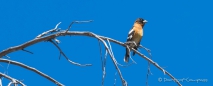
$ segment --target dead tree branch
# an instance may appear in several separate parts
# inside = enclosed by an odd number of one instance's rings
[[[47,41],[51,39],[53,39],[60,36],[64,36],[68,35],[72,36],[73,35],[86,36],[93,37],[101,41],[104,45],[112,60],[115,66],[115,67],[117,70],[122,82],[123,86],[126,86],[127,84],[127,83],[124,79],[119,68],[118,67],[117,62],[115,58],[111,52],[111,51],[108,46],[104,40],[108,40],[115,43],[120,45],[124,47],[127,47],[126,44],[119,41],[115,40],[111,38],[106,37],[97,35],[91,32],[85,31],[86,32],[72,31],[68,31],[70,27],[66,30],[60,31],[53,34],[51,34],[47,36],[38,37],[23,44],[9,48],[0,52],[0,58],[1,58],[12,52],[23,49],[34,44],[39,43],[37,42]],[[132,50],[136,53],[138,54],[143,58],[150,62],[155,66],[166,74],[170,76],[172,79],[176,80],[172,75],[161,67],[155,62],[149,58],[139,52],[138,51],[131,48],[130,50]],[[182,85],[178,82],[180,81],[174,81],[180,86]]]
[[[15,51],[20,50],[27,47],[42,41],[46,41],[50,39],[56,38],[56,37],[68,35],[72,35],[87,36],[97,38],[98,40],[102,40],[100,41],[105,45],[105,49],[106,48],[109,54],[113,61],[115,66],[116,66],[116,69],[118,69],[117,65],[115,61],[115,57],[114,59],[111,53],[109,53],[110,51],[108,47],[106,47],[107,46],[105,41],[103,41],[108,39],[110,41],[120,45],[124,47],[125,47],[127,46],[123,43],[119,41],[115,40],[111,38],[106,37],[97,35],[91,32],[86,32],[88,31],[83,32],[75,31],[61,31],[59,32],[58,32],[54,34],[46,36],[39,38],[34,39],[27,42],[18,46],[12,47],[2,51],[1,53],[0,51],[0,58],[1,58],[6,55],[10,53]],[[166,71],[155,62],[139,52],[131,48],[131,50],[132,50],[138,54],[143,58],[150,62],[159,69],[168,75],[173,79],[176,80],[170,73]],[[121,79],[122,77],[122,81],[124,80],[122,76],[121,77],[121,73],[118,72],[120,76],[120,77]],[[182,85],[178,82],[180,81],[176,81],[176,83],[180,86]]]
[[[49,80],[59,86],[64,86],[64,85],[54,79],[40,71],[34,68],[19,62],[11,60],[6,59],[2,59],[1,57],[0,62],[8,63],[22,67],[26,69],[31,70],[31,71],[36,73]]]

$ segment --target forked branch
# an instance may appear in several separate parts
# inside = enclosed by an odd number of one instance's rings
[[[70,35],[70,36],[74,35],[83,36],[87,36],[95,38],[99,40],[104,44],[105,48],[110,56],[117,71],[121,79],[123,86],[126,86],[127,84],[127,83],[124,79],[119,68],[118,69],[118,64],[114,56],[110,47],[108,47],[107,42],[106,44],[105,40],[112,42],[113,42],[124,47],[128,47],[125,43],[115,40],[111,38],[106,37],[95,34],[91,32],[85,31],[80,32],[78,31],[69,31],[69,28],[70,30],[72,24],[75,23],[81,23],[80,22],[76,22],[76,21],[72,23],[71,24],[68,28],[67,30],[62,30],[46,36],[44,35],[41,36],[43,37],[38,37],[35,39],[29,41],[25,43],[18,46],[12,47],[2,51],[1,53],[0,51],[0,58],[3,58],[1,57],[5,56],[10,53],[18,50],[21,50],[32,45],[43,41],[47,41],[61,36],[65,36]],[[136,50],[132,48],[129,49],[132,50],[146,60],[162,71],[173,79],[177,81],[174,81],[180,86],[182,86],[172,75],[161,67],[155,62],[141,53]],[[0,59],[0,61],[4,61],[6,60],[2,59]],[[53,80],[52,78],[51,81],[55,82],[54,78]],[[34,70],[34,68],[32,68],[29,70]],[[15,63],[17,62],[12,61]],[[56,83],[59,84],[59,82]],[[8,62],[7,60],[6,62]]]

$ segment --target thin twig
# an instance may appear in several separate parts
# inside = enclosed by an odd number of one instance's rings
[[[104,68],[106,66],[106,62],[108,53],[106,49],[105,51],[105,55],[104,60]]]
[[[110,51],[112,54],[114,56],[111,45],[109,40],[107,38],[107,43],[108,41]],[[116,60],[116,62],[117,62],[117,61]]]
[[[61,31],[59,30],[61,29],[57,27],[62,23],[60,22],[55,26],[56,27],[52,29],[42,33],[43,34],[39,34],[36,38],[39,38],[50,33]]]
[[[2,59],[1,57],[0,62],[2,62],[9,63],[10,61],[10,64],[16,65],[24,68],[36,73],[47,79],[51,81],[57,85],[60,86],[64,86],[64,85],[54,79],[40,71],[35,68],[29,66],[19,62],[11,60],[6,59]]]
[[[7,69],[3,66],[0,64],[0,68],[1,66],[2,68],[3,69],[5,74],[8,74],[7,70],[9,70]],[[3,77],[0,76],[0,79],[1,77],[3,81]],[[9,62],[7,67],[8,68],[9,64]]]
[[[61,29],[57,27],[62,23],[60,21],[55,27],[54,29],[56,29],[52,31],[57,31]]]
[[[73,64],[79,66],[92,66],[92,64],[81,64],[70,60],[65,54],[62,50],[56,43],[51,40],[49,40],[51,43],[55,45],[60,52],[67,60],[68,61]]]
[[[5,74],[9,74],[8,69],[9,71],[10,62],[8,62],[7,69],[5,70]]]
[[[114,86],[116,86],[116,78],[117,72],[115,72],[115,76],[114,79],[115,77]]]
[[[105,67],[104,62],[105,64],[105,58],[103,61],[102,52],[102,48],[100,42],[100,40],[98,40],[99,45],[100,49],[100,55],[102,67],[103,74],[102,79],[102,86],[104,86],[104,82],[105,74],[106,74]]]
[[[148,65],[146,78],[146,86],[150,86],[148,85],[148,81],[149,75],[152,75],[150,68],[150,64],[152,63],[148,62]],[[150,59],[152,59],[151,50],[141,45],[139,46],[143,48],[148,52],[148,53],[150,57]]]
[[[58,45],[60,42],[58,39],[54,38],[54,40]]]
[[[88,23],[93,21],[94,20],[90,20],[86,21],[75,21],[71,22],[69,26],[66,31],[67,32],[68,32],[74,23],[78,23],[76,24],[81,23]]]
[[[144,49],[149,53],[151,52],[151,50],[141,45],[140,44],[139,48],[143,48]]]
[[[98,42],[100,49],[100,54],[102,65],[102,71],[103,69],[103,61],[102,52],[102,48],[100,42],[100,40],[98,40]]]
[[[10,58],[8,55],[5,55],[5,57]]]
[[[23,49],[21,50],[27,52],[29,52],[27,53],[33,54],[33,52]]]
[[[59,54],[59,61],[61,57],[61,51]]]
[[[106,75],[106,65],[107,57],[108,53],[106,49],[105,50],[105,54],[103,62],[103,68],[104,66],[103,73],[103,79]]]
[[[122,67],[127,67],[133,65],[133,63],[129,63],[125,65],[123,65],[117,62],[118,65]]]

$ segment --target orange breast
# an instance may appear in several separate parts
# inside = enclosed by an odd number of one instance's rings
[[[133,28],[135,31],[135,33],[133,37],[132,41],[136,41],[134,42],[139,43],[143,35],[143,30],[141,25],[137,23],[135,23]]]

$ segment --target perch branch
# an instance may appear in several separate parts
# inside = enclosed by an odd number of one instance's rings
[[[126,46],[125,44],[119,41],[115,40],[114,39],[102,36],[99,36],[91,32],[87,32],[71,31],[61,31],[54,34],[50,35],[44,37],[31,40],[25,43],[18,46],[12,47],[2,51],[1,53],[0,51],[0,58],[1,58],[6,55],[14,51],[16,51],[24,48],[37,43],[43,41],[44,41],[55,38],[60,36],[71,35],[76,35],[85,36],[94,37],[100,40],[105,44],[103,45],[106,45],[104,41],[102,40],[106,40],[108,39],[110,41],[120,45],[124,47]],[[175,79],[170,73],[166,71],[161,67],[155,62],[144,55],[135,50],[131,48],[131,50],[132,50],[138,54],[143,58],[150,62],[156,67],[162,71],[164,72],[165,71],[165,73],[173,79]],[[180,81],[176,81],[176,83],[180,86],[182,85],[178,82]],[[110,52],[110,51],[111,50],[107,49],[109,47],[106,47],[107,51]],[[116,66],[117,66],[117,65],[115,61],[113,61]],[[111,53],[110,54],[110,56],[112,56]],[[114,59],[113,57],[110,58]],[[117,68],[119,67],[115,67]]]

